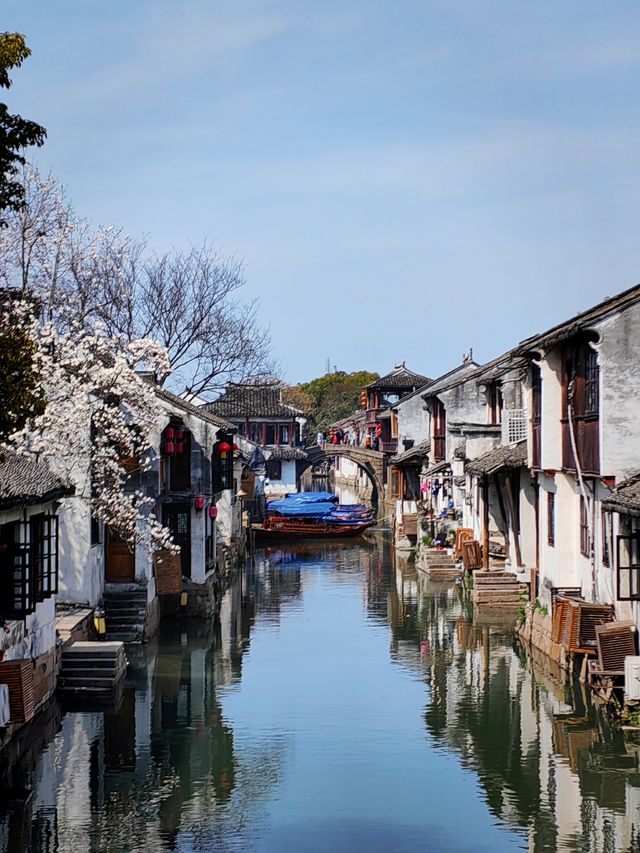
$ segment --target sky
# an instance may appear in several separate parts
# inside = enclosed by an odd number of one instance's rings
[[[10,109],[46,126],[48,142],[30,158],[61,181],[79,213],[100,225],[121,225],[160,252],[210,240],[223,255],[244,259],[246,299],[260,298],[262,321],[270,326],[275,353],[289,382],[305,381],[325,372],[326,364],[348,371],[367,369],[385,373],[402,360],[416,372],[434,377],[454,367],[472,346],[476,361],[485,362],[526,338],[640,281],[640,198],[640,3],[627,0],[605,3],[588,0],[244,0],[2,0],[3,30],[24,32],[33,55],[14,75],[6,100]]]

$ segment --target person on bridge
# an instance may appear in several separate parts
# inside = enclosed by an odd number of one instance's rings
[[[322,431],[318,431],[316,441],[317,439],[317,445],[321,448],[325,447],[324,446],[325,439],[324,435]]]

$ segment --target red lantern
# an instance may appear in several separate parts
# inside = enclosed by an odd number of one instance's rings
[[[238,446],[235,442],[233,445],[233,450],[236,451],[238,450]]]
[[[167,427],[164,433],[164,437],[166,441],[173,441],[174,437],[174,428],[172,427]]]
[[[174,455],[175,451],[175,445],[173,441],[166,441],[165,444],[165,453],[168,455]]]
[[[182,454],[184,450],[184,446],[182,442],[176,442],[175,447],[175,453],[178,454]]]
[[[218,445],[218,451],[221,453],[226,453],[230,451],[232,449],[230,444],[224,441]]]
[[[181,429],[176,429],[175,432],[175,438],[176,442],[181,442],[183,441],[184,431]]]
[[[209,508],[209,515],[210,519],[214,520],[217,518],[218,512],[217,507],[214,505],[210,505]]]
[[[196,510],[200,511],[204,509],[205,503],[205,498],[202,496],[196,496],[194,499],[194,505]]]
[[[377,423],[376,426],[376,436],[380,437],[382,434],[382,425],[381,423]]]

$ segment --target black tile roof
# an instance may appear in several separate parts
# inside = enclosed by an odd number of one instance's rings
[[[393,371],[369,384],[365,387],[370,390],[374,390],[396,392],[403,391],[405,393],[427,384],[432,380],[427,377],[417,374],[407,369],[404,363],[395,367]]]
[[[9,450],[0,450],[0,508],[5,509],[49,502],[73,494],[73,488],[51,472],[48,467]]]
[[[640,517],[640,472],[636,472],[635,474],[618,484],[610,496],[601,503],[604,510],[637,517]]]
[[[225,418],[237,419],[250,418],[281,418],[289,421],[293,418],[305,414],[300,410],[281,401],[282,386],[277,384],[262,385],[232,384],[226,390],[217,400],[207,404],[203,407],[207,411]]]
[[[574,317],[542,333],[523,340],[514,351],[517,354],[525,354],[539,347],[551,347],[586,329],[595,322],[624,309],[640,301],[640,285],[636,285],[615,296],[607,298],[597,305],[578,314]]]
[[[277,446],[268,451],[268,459],[271,460],[288,461],[299,460],[303,460],[307,458],[307,453],[300,448],[282,445],[284,446]]]
[[[156,388],[156,395],[162,400],[164,400],[172,405],[198,417],[204,421],[211,423],[221,429],[225,429],[230,431],[234,429],[234,425],[228,421],[210,412],[205,410],[205,407],[197,406],[181,397],[170,392],[163,388]]]
[[[424,459],[428,457],[431,443],[430,439],[428,439],[390,458],[389,463],[393,466],[400,466],[404,464],[411,464],[416,465],[421,464]]]
[[[527,464],[527,444],[525,440],[517,444],[506,446],[501,446],[490,452],[474,460],[469,461],[466,466],[466,472],[476,475],[488,475],[503,469],[519,468]]]

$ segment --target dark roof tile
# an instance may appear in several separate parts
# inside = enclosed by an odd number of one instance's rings
[[[51,472],[49,468],[43,464],[35,462],[10,450],[0,450],[0,508],[4,509],[41,503],[46,503],[73,494],[73,488]]]
[[[219,398],[211,403],[206,404],[203,408],[209,412],[225,418],[249,418],[253,417],[290,419],[305,414],[294,407],[282,402],[281,396],[282,386],[277,384],[259,385],[231,384]]]
[[[466,466],[466,472],[476,475],[488,475],[503,469],[519,468],[526,465],[527,461],[527,441],[522,441],[515,445],[501,446],[490,452],[476,459],[469,461]]]

